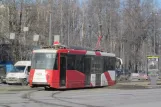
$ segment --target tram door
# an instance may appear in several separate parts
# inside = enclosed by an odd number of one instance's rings
[[[66,85],[66,67],[67,59],[66,54],[60,54],[60,86],[63,87]]]
[[[91,73],[91,58],[89,57],[85,57],[84,62],[84,71],[86,76],[85,80],[85,84],[86,86],[90,85]]]

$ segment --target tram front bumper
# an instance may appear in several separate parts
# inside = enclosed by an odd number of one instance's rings
[[[32,86],[36,86],[41,87],[48,86],[50,85],[46,82],[32,82]]]

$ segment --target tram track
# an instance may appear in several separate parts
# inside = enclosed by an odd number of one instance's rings
[[[43,91],[43,89],[39,89],[41,90],[36,90],[28,92],[29,93],[24,94],[22,98],[27,99],[30,101],[34,102],[35,103],[43,104],[51,106],[55,106],[64,107],[72,107],[70,106],[65,105],[54,103],[46,102],[35,99],[31,97],[31,94],[41,91]],[[60,92],[55,92],[58,93]]]
[[[70,101],[64,100],[65,99],[73,99],[71,98],[63,97],[59,98],[61,97],[57,97],[55,96],[61,93],[63,92],[60,92],[60,93],[53,93],[51,97],[60,101],[68,103],[77,105],[81,106],[90,107],[104,107],[102,106],[97,106],[91,105],[80,103],[78,103]]]
[[[64,104],[60,104],[52,102],[51,104],[51,102],[47,102],[36,99],[32,97],[32,93],[33,94],[37,92],[44,91],[44,89],[40,89],[38,90],[33,90],[28,92],[22,96],[23,99],[27,99],[32,102],[45,105],[60,107],[73,107],[73,105],[81,106],[86,107],[104,107],[102,106],[97,106],[91,105],[80,103],[78,103],[70,101],[64,100],[67,99],[71,99],[73,98],[61,97],[60,97],[55,96],[61,94],[65,91],[59,91],[51,94],[51,100],[52,98],[54,102],[54,99],[58,101],[61,101],[63,103],[68,103],[69,105],[69,106]],[[74,104],[72,105],[70,106],[70,104]]]
[[[10,107],[12,106],[4,105],[0,105],[0,106],[5,107]]]
[[[45,100],[46,100],[45,98],[43,99],[43,97],[41,101],[41,99],[40,99],[33,98],[38,96],[33,96],[31,95],[35,93],[40,94],[36,92],[38,92],[42,91],[43,94],[41,95],[45,94],[43,93],[44,91],[44,89],[40,89],[42,90],[33,90],[26,93],[23,97],[24,98],[28,99],[28,100],[41,105],[41,104],[44,105],[48,105],[54,107],[73,107],[77,106],[82,107],[105,107],[103,106],[96,106],[91,104],[91,105],[89,104],[79,103],[72,101],[72,99],[75,100],[81,100],[78,98],[76,99],[69,96],[70,97],[65,96],[66,93],[64,92],[69,92],[70,90],[61,91],[63,90],[59,91],[61,90],[54,92],[54,91],[50,93],[47,94],[49,94],[47,100],[50,100],[51,101],[46,102],[42,100]],[[148,93],[143,91],[140,91],[136,92],[136,93],[137,97],[139,95],[140,97],[144,97],[144,96],[150,99],[154,99],[152,97],[148,97],[150,93]],[[118,95],[123,96],[131,96],[135,98],[136,96],[132,96],[134,95],[130,93],[121,93]],[[155,95],[155,96],[161,93],[157,91],[154,93],[152,94]],[[108,104],[108,106],[112,107],[112,104]],[[145,96],[144,92],[145,93],[148,95]],[[138,97],[136,100],[140,100]],[[11,107],[9,106],[3,106],[6,107]],[[149,100],[148,102],[150,102]]]

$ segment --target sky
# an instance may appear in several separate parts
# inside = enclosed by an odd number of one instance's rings
[[[161,0],[156,0],[156,6],[160,8],[161,8]]]
[[[155,0],[155,5],[159,8],[161,8],[161,0]],[[85,1],[83,0],[79,0],[79,1],[81,5],[82,1]]]

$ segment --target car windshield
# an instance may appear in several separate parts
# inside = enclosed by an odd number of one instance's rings
[[[24,72],[25,68],[25,66],[15,66],[13,70],[11,71],[14,72]]]
[[[54,53],[34,53],[32,57],[32,63],[31,61],[32,65],[31,68],[34,69],[57,69],[57,63],[54,62],[57,62],[56,54]]]

